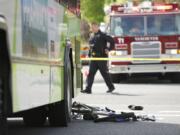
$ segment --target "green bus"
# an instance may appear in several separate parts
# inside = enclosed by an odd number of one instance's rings
[[[80,55],[80,26],[79,9],[75,7],[69,7],[75,5],[69,1],[68,3],[56,0],[0,0],[0,119],[1,127],[6,126],[6,119],[9,117],[23,117],[24,123],[31,126],[40,126],[44,124],[47,118],[51,126],[66,126],[70,120],[71,110],[72,98],[76,96],[82,87]]]

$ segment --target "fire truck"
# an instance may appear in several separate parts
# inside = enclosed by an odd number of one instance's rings
[[[136,76],[155,75],[161,78],[168,78],[171,82],[180,83],[180,12],[179,5],[175,3],[164,4],[160,4],[148,2],[144,2],[135,7],[130,3],[122,5],[112,5],[111,7],[109,29],[109,34],[114,38],[115,44],[115,49],[109,53],[109,72],[113,82],[118,83],[123,80],[128,78],[130,76]]]

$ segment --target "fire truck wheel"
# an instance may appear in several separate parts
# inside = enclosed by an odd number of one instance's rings
[[[110,74],[111,79],[113,83],[120,83],[119,76],[119,74]]]
[[[46,114],[46,110],[43,106],[42,108],[38,108],[30,110],[29,109],[26,113],[25,111],[23,115],[23,120],[25,124],[25,125],[30,126],[43,126],[45,124],[47,113]]]
[[[175,73],[173,74],[172,74],[171,78],[171,82],[174,83],[180,83],[180,73]]]
[[[110,74],[111,79],[113,83],[120,83],[122,81],[127,79],[127,76],[124,74]]]
[[[4,108],[3,105],[3,88],[2,83],[3,85],[2,80],[0,77],[0,134],[5,135],[7,135],[7,125],[6,116],[5,118],[3,111],[4,113],[3,108]]]
[[[72,99],[72,77],[71,68],[71,64],[70,60],[66,60],[68,61],[65,61],[64,74],[64,100],[60,102],[50,106],[49,109],[49,122],[51,126],[61,126],[65,127],[69,124],[67,123],[70,122],[71,118]]]

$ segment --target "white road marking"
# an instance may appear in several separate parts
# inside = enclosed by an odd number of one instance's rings
[[[24,119],[19,117],[17,118],[7,118],[7,120],[12,121],[17,121],[22,120]]]
[[[159,111],[159,113],[180,113],[180,111],[172,110],[174,111],[171,110],[167,111],[169,110],[165,111]]]

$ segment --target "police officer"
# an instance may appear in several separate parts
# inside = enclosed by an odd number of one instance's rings
[[[91,26],[92,32],[94,33],[94,37],[89,39],[91,40],[89,41],[92,46],[91,56],[94,57],[101,57],[107,58],[108,54],[108,52],[114,48],[114,41],[112,37],[108,36],[100,31],[99,26],[97,23],[92,23]],[[115,88],[114,85],[113,85],[108,72],[107,61],[91,61],[90,63],[89,74],[87,80],[87,85],[85,90],[81,91],[83,93],[91,94],[92,85],[94,81],[94,77],[98,69],[100,72],[103,77],[108,88],[107,94],[108,93],[112,92]]]

